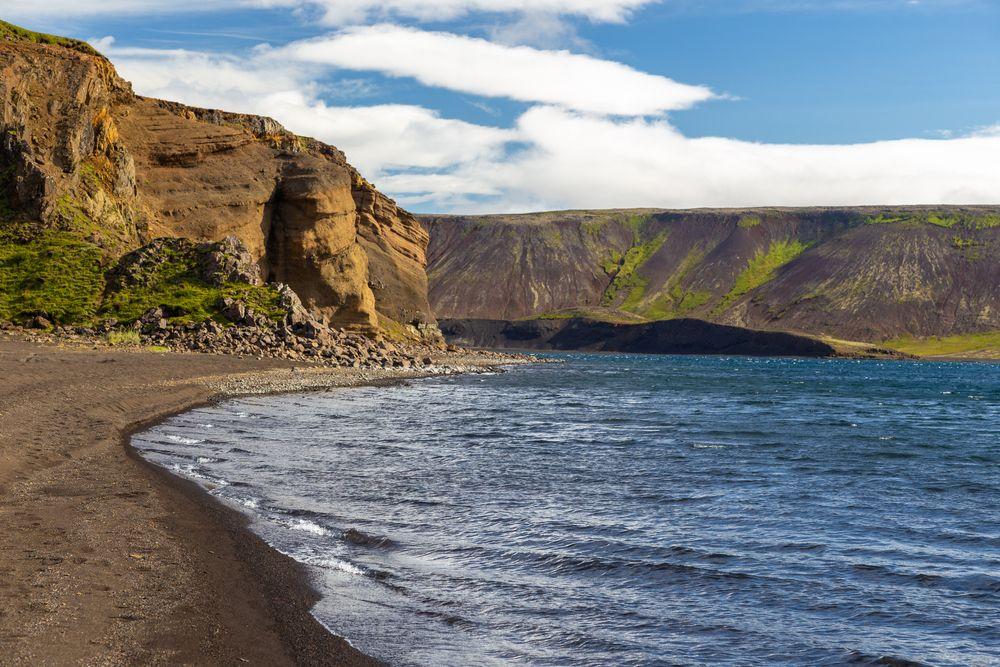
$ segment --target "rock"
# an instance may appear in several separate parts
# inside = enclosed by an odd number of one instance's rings
[[[247,319],[247,308],[245,304],[227,297],[225,297],[219,300],[218,306],[221,312],[227,319],[236,324],[241,324]]]
[[[37,315],[29,321],[29,327],[35,329],[42,329],[46,330],[52,328],[52,323],[48,319],[41,315]]]
[[[286,323],[290,325],[301,325],[306,323],[311,319],[309,313],[305,308],[297,294],[287,285],[278,283],[277,288],[279,295],[279,306],[286,312]]]
[[[158,322],[165,316],[162,309],[158,307],[152,308],[147,311],[141,316],[139,321],[143,324],[150,324]]]
[[[252,285],[262,285],[259,268],[242,241],[232,236],[228,236],[220,241],[212,244],[203,244],[200,249],[198,266],[201,277],[210,284],[220,286],[226,283],[233,282],[246,283]]]

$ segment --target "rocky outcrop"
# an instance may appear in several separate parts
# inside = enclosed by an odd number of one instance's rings
[[[831,208],[667,211],[663,210],[582,211],[502,216],[426,216],[421,219],[432,236],[428,252],[431,302],[439,318],[515,319],[578,316],[622,322],[641,322],[692,317],[712,322],[756,329],[792,331],[862,341],[881,341],[903,336],[948,336],[1000,330],[1000,207],[863,207]]]
[[[435,322],[426,295],[425,256],[428,235],[416,220],[366,182],[338,150],[314,140],[296,136],[268,118],[215,111],[138,97],[105,58],[83,49],[26,40],[0,39],[0,187],[6,228],[26,237],[52,228],[72,232],[104,249],[108,262],[158,237],[181,237],[204,243],[232,237],[243,244],[266,281],[287,284],[297,293],[305,307],[332,324],[372,333],[389,320],[410,326],[414,334]]]
[[[262,285],[259,268],[248,251],[238,239],[231,236],[218,242],[198,244],[187,239],[166,237],[157,239],[142,247],[123,256],[108,273],[108,290],[115,291],[136,286],[149,286],[166,264],[181,261],[195,269],[191,278],[219,288],[227,283],[243,283],[254,286]]]

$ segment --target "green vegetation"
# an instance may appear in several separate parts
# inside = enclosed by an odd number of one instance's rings
[[[97,230],[95,223],[72,196],[67,194],[58,199],[55,206],[55,219],[62,231],[74,232],[81,236]]]
[[[957,216],[945,216],[941,214],[929,214],[926,221],[930,224],[948,229],[953,228],[961,222],[961,218]]]
[[[866,219],[866,224],[890,224],[905,223],[928,224],[948,229],[954,229],[959,228],[971,230],[979,230],[1000,227],[1000,215],[992,213],[956,213],[948,215],[942,212],[920,213],[903,212],[892,215],[881,214]]]
[[[637,273],[644,263],[661,248],[667,237],[666,232],[662,232],[655,237],[645,242],[634,245],[626,252],[610,284],[606,289],[602,297],[601,306],[607,306],[613,304],[623,292],[627,294],[621,307],[624,310],[633,310],[637,308],[643,297],[648,282]]]
[[[104,283],[101,261],[102,252],[100,248],[65,232],[48,232],[27,243],[0,238],[0,320],[23,321],[40,314],[59,323],[81,322],[91,319],[97,311]]]
[[[648,320],[638,315],[617,310],[604,308],[571,308],[522,318],[525,320],[562,320],[580,318],[617,324],[628,323],[641,323]]]
[[[595,239],[599,237],[601,232],[608,224],[608,217],[597,217],[593,219],[585,221],[581,223],[581,229],[587,234]]]
[[[402,343],[411,342],[419,338],[419,332],[412,326],[401,323],[380,313],[377,316],[379,326],[383,333],[389,340]]]
[[[963,238],[959,236],[954,236],[952,240],[952,246],[959,249],[966,249],[984,245],[984,244],[974,239]]]
[[[117,346],[120,345],[137,345],[141,344],[141,338],[139,332],[135,330],[118,330],[110,332],[107,336],[107,340],[108,344]]]
[[[738,227],[745,229],[749,229],[757,227],[761,225],[762,223],[761,219],[757,216],[743,216],[738,222]]]
[[[90,55],[100,56],[101,54],[86,42],[80,40],[41,33],[29,30],[4,21],[0,20],[0,40],[8,41],[27,42],[61,46]]]
[[[749,292],[772,280],[780,268],[795,259],[809,247],[797,240],[784,240],[772,242],[766,251],[760,249],[748,262],[747,266],[738,276],[733,287],[716,308],[714,312],[717,314],[722,312],[734,302]]]
[[[609,276],[613,277],[618,271],[622,264],[624,257],[619,251],[612,249],[609,254],[608,259],[601,263],[601,269]]]
[[[684,290],[678,282],[665,294],[655,300],[643,313],[651,320],[673,319],[685,317],[711,300],[711,292],[704,290]]]
[[[982,333],[958,335],[945,337],[930,337],[926,338],[904,337],[882,342],[882,346],[919,356],[962,356],[992,358],[1000,358],[1000,330]]]
[[[704,251],[699,248],[693,248],[681,262],[677,269],[664,285],[664,290],[642,313],[651,320],[673,319],[683,317],[708,302],[711,298],[711,293],[703,290],[692,291],[683,287],[686,278],[691,271],[700,263],[704,256]]]
[[[887,216],[884,214],[880,214],[875,217],[870,217],[866,219],[866,224],[891,224],[910,221],[911,222],[916,222],[917,220],[913,219],[909,216]]]
[[[141,284],[130,284],[108,294],[100,308],[100,314],[124,322],[134,322],[150,309],[162,308],[169,321],[176,323],[200,322],[210,319],[225,321],[218,308],[219,301],[226,297],[241,301],[256,312],[275,320],[279,319],[285,314],[279,305],[279,293],[272,286],[254,286],[243,283],[226,283],[220,287],[208,284],[199,277],[193,258],[176,255],[154,268],[153,275],[147,276]]]
[[[241,301],[258,313],[276,320],[284,316],[277,291],[271,286],[255,286],[243,283],[228,283],[221,286],[210,285],[200,278],[197,269],[197,252],[169,255],[138,283],[108,289],[105,277],[104,250],[95,244],[82,239],[77,231],[49,230],[26,237],[10,223],[0,227],[0,320],[24,322],[39,314],[58,324],[92,324],[102,318],[114,318],[125,323],[137,320],[149,309],[160,307],[172,321],[182,323],[213,319],[224,321],[219,308],[220,299],[227,297]]]

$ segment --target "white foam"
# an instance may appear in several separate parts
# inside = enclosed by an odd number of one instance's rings
[[[233,499],[239,504],[250,509],[259,509],[259,500],[255,498],[251,497],[241,497]]]
[[[228,486],[229,482],[223,479],[204,474],[196,470],[194,464],[184,464],[172,463],[167,467],[172,471],[181,475],[206,481],[218,486]]]
[[[306,560],[311,564],[327,569],[340,571],[359,576],[364,576],[364,571],[351,563],[343,560],[332,557],[323,557],[321,558],[311,558]]]
[[[320,525],[306,519],[295,519],[287,524],[289,528],[306,532],[316,535],[326,535],[328,531]]]
[[[169,440],[182,444],[190,445],[199,444],[203,442],[202,440],[187,438],[182,436],[172,435],[168,435],[165,437]]]

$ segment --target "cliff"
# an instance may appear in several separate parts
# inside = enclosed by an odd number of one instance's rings
[[[425,216],[421,220],[432,236],[428,252],[431,303],[438,317],[516,320],[525,318],[582,316],[619,322],[639,322],[691,318],[755,329],[792,331],[862,341],[880,341],[910,336],[959,336],[1000,330],[1000,207],[859,207],[789,209],[576,211],[504,216]]]
[[[122,255],[160,237],[181,237],[204,243],[234,237],[243,242],[267,281],[289,284],[315,315],[334,325],[375,333],[382,326],[434,324],[428,300],[424,256],[429,237],[420,224],[367,182],[336,148],[291,133],[269,118],[201,109],[137,96],[106,59],[82,42],[37,34],[2,23],[0,37],[0,243],[79,243],[84,250],[96,249],[102,267],[111,266]]]

